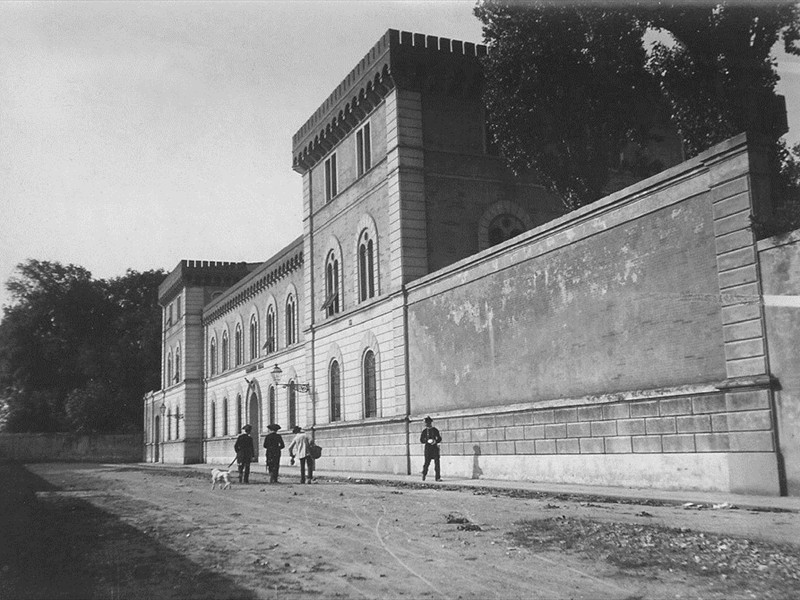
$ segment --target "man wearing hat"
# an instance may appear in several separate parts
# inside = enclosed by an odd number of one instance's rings
[[[428,415],[424,420],[425,424],[425,428],[422,432],[420,438],[420,443],[424,444],[424,458],[425,460],[422,472],[422,480],[425,481],[431,460],[434,460],[435,476],[436,481],[441,481],[440,470],[440,450],[439,445],[442,440],[439,430],[432,426],[432,418]]]
[[[263,446],[266,450],[266,469],[270,476],[269,483],[278,483],[278,476],[280,464],[281,451],[285,446],[281,435],[276,432],[280,430],[280,425],[272,423],[266,427],[271,431],[265,437]]]
[[[238,465],[239,483],[249,483],[250,463],[254,455],[253,439],[250,435],[252,428],[250,424],[246,424],[243,428],[244,433],[238,436],[234,448]]]
[[[294,426],[292,431],[295,435],[288,448],[291,456],[291,464],[294,464],[295,458],[300,459],[300,466],[301,484],[306,483],[312,483],[313,479],[313,474],[314,460],[310,452],[310,446],[311,440],[305,431],[299,426]],[[308,471],[308,476],[306,480],[306,467]]]

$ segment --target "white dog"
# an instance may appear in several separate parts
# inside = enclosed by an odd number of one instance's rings
[[[212,490],[215,489],[216,484],[219,483],[222,489],[231,488],[230,475],[230,470],[223,470],[214,468],[216,469],[212,469],[211,478],[212,476]]]

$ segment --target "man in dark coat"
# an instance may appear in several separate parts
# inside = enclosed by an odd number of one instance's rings
[[[269,483],[278,483],[278,476],[280,464],[281,451],[285,446],[281,435],[276,432],[280,430],[280,425],[274,424],[270,424],[267,428],[271,431],[265,437],[263,446],[266,450],[266,467],[270,477]]]
[[[247,424],[243,428],[244,433],[238,436],[234,448],[238,465],[239,483],[249,484],[250,464],[254,456],[253,438],[249,435],[252,429],[251,425]]]
[[[424,458],[425,460],[422,472],[422,481],[426,479],[430,463],[433,459],[434,463],[436,481],[441,481],[440,470],[440,450],[439,445],[442,440],[439,430],[432,426],[432,418],[429,416],[424,419],[425,424],[425,428],[422,432],[420,438],[420,443],[424,444]]]

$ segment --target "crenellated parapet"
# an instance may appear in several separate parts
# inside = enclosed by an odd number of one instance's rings
[[[233,310],[252,299],[265,290],[275,285],[287,276],[301,268],[303,264],[302,238],[299,238],[270,260],[264,263],[247,278],[242,280],[236,288],[231,290],[222,298],[211,302],[204,311],[203,322],[208,323]]]
[[[165,279],[159,287],[159,302],[165,306],[171,298],[181,287],[194,286],[205,286],[228,287],[233,285],[251,272],[258,265],[253,263],[237,262],[192,260],[182,260]]]
[[[293,137],[293,170],[305,173],[362,121],[395,87],[436,93],[455,94],[479,94],[483,83],[481,66],[478,59],[487,53],[487,47],[467,42],[389,29],[297,132]]]

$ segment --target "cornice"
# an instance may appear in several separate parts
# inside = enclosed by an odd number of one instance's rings
[[[482,86],[482,71],[478,58],[487,54],[487,47],[467,42],[389,29],[297,132],[293,137],[293,170],[304,174],[327,154],[351,131],[356,128],[377,105],[381,103],[395,87],[403,89],[422,89],[450,93],[479,93]]]
[[[205,325],[232,311],[293,272],[301,268],[304,261],[302,245],[295,243],[294,253],[273,265],[272,268],[267,267],[262,272],[254,274],[253,278],[242,285],[240,289],[234,290],[211,305],[204,311],[202,321]]]

